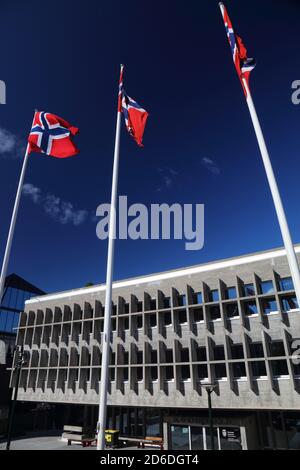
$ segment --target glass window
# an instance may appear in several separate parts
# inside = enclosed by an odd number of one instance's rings
[[[157,381],[158,379],[158,368],[156,367],[151,367],[150,373],[151,377],[152,382],[153,381]]]
[[[203,438],[203,428],[199,426],[190,428],[191,432],[191,449],[194,450],[202,450],[204,449]]]
[[[259,361],[255,362],[251,362],[253,377],[255,378],[266,377],[267,375],[265,363],[264,361]]]
[[[219,379],[227,377],[225,364],[221,363],[223,364],[216,364],[214,365],[215,377],[217,379]]]
[[[249,315],[257,314],[258,312],[258,310],[257,305],[255,301],[244,302],[245,312],[245,314],[251,316]]]
[[[201,308],[197,308],[199,309],[194,309],[193,311],[194,317],[194,321],[195,323],[199,323],[203,321],[204,319],[203,313],[203,309]]]
[[[150,310],[156,310],[156,299],[151,299],[150,302]]]
[[[189,427],[187,426],[175,426],[171,425],[170,427],[171,433],[171,448],[174,450],[188,450],[190,445],[189,431]]]
[[[137,304],[137,312],[142,312],[143,310],[143,303],[142,301],[138,301]]]
[[[143,319],[141,315],[140,315],[136,317],[137,327],[139,329],[141,329],[143,326]]]
[[[263,346],[262,343],[258,342],[256,343],[250,343],[249,347],[250,351],[250,357],[253,358],[263,358],[264,356]]]
[[[233,374],[234,378],[239,378],[246,377],[246,372],[245,363],[241,362],[239,363],[234,363],[232,364]]]
[[[263,294],[267,294],[274,293],[274,289],[273,282],[270,280],[266,280],[268,281],[262,281],[260,285],[262,295]]]
[[[195,292],[193,295],[193,303],[196,304],[202,304],[202,293],[200,292]]]
[[[282,297],[281,301],[282,305],[282,310],[285,312],[298,309],[298,304],[296,296],[285,296],[287,297]]]
[[[235,299],[237,297],[236,288],[234,287],[228,287],[226,290],[226,298],[229,299]]]
[[[166,349],[165,354],[165,362],[168,363],[172,363],[173,361],[173,353],[172,349]]]
[[[136,374],[137,380],[138,382],[142,382],[143,380],[143,369],[140,367],[136,369]]]
[[[142,364],[143,362],[143,351],[137,351],[137,362],[138,364]]]
[[[125,313],[126,314],[130,313],[129,312],[129,303],[125,303],[124,307]]]
[[[165,312],[164,315],[164,325],[167,326],[171,325],[172,324],[171,313],[172,312]]]
[[[160,437],[160,423],[161,419],[160,414],[158,410],[154,408],[147,408],[146,417],[146,436]]]
[[[232,344],[231,347],[231,351],[232,359],[244,359],[244,355],[243,346],[242,344]]]
[[[268,314],[279,311],[278,310],[277,305],[277,303],[274,297],[273,299],[265,300],[262,301],[262,305],[263,313],[266,314]]]
[[[209,308],[209,313],[211,322],[212,321],[217,320],[221,318],[221,313],[219,305],[215,306],[213,306]]]
[[[201,364],[197,365],[197,372],[199,380],[201,381],[208,378],[208,369],[206,364]]]
[[[180,295],[178,299],[178,305],[181,306],[186,306],[186,295]]]
[[[287,291],[294,290],[294,287],[293,282],[291,277],[284,277],[286,278],[281,278],[279,281],[279,286],[281,291]]]
[[[218,346],[214,346],[213,351],[214,356],[214,360],[224,360],[225,358],[224,346],[222,345]]]
[[[290,412],[284,412],[284,417],[286,432],[287,433],[288,447],[290,449],[294,449],[299,450],[300,448],[300,413],[298,412],[288,413]]]
[[[189,362],[189,350],[188,348],[185,348],[181,349],[180,355],[181,359],[181,362]]]
[[[285,356],[285,351],[283,341],[271,341],[269,345],[270,352],[270,356],[277,357],[281,356]]]
[[[252,283],[247,283],[249,284],[244,284],[244,296],[253,296],[255,295],[255,291],[254,284]]]
[[[214,289],[216,290],[211,290],[210,293],[210,301],[217,302],[219,301],[219,293],[218,289]]]
[[[129,330],[129,317],[126,317],[124,320],[124,330]]]
[[[129,362],[129,354],[126,350],[123,354],[123,363],[127,365]]]
[[[156,350],[152,350],[151,353],[151,359],[150,359],[152,364],[156,364],[158,362],[157,359],[157,352]]]
[[[187,381],[190,380],[190,369],[189,365],[183,365],[185,366],[181,366],[181,376],[183,381]]]
[[[278,360],[274,361],[271,361],[272,368],[273,374],[276,377],[285,376],[289,375],[288,370],[287,364],[286,360]]]
[[[173,366],[167,366],[165,369],[166,380],[168,381],[172,381],[174,379],[174,375]]]
[[[186,310],[182,310],[178,312],[178,320],[179,324],[186,324],[187,322],[187,315]]]
[[[170,308],[171,303],[170,301],[170,297],[165,297],[164,300],[164,308]]]
[[[233,303],[231,304],[226,304],[225,306],[225,310],[227,318],[233,318],[239,316],[238,304],[237,303]]]
[[[199,362],[203,362],[207,360],[206,348],[204,347],[197,347],[196,350],[196,360]]]
[[[123,378],[124,382],[128,382],[128,368],[124,368],[123,371]]]
[[[150,325],[152,328],[157,326],[157,321],[156,314],[151,314],[150,317]]]

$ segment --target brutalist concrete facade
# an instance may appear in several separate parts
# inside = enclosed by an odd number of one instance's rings
[[[202,381],[216,382],[217,386],[212,396],[213,407],[220,409],[259,410],[300,410],[300,369],[292,355],[295,340],[300,339],[300,313],[295,304],[295,296],[289,279],[290,275],[284,250],[279,249],[118,282],[114,283],[110,370],[109,404],[115,406],[187,408],[207,408],[207,397],[201,386]],[[99,392],[105,284],[36,298],[26,302],[25,310],[20,319],[17,342],[27,350],[28,362],[22,371],[18,399],[24,401],[94,404],[99,402]],[[299,244],[296,248],[298,258],[300,250]]]

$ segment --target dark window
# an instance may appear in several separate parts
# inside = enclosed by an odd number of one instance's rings
[[[181,358],[181,362],[189,362],[189,350],[188,348],[184,348],[182,349],[181,350],[181,355],[180,353]]]
[[[243,345],[241,344],[232,344],[231,347],[231,351],[232,359],[242,359],[244,358]]]
[[[150,310],[156,310],[156,299],[151,299],[150,302]]]
[[[129,303],[125,303],[124,309],[126,314],[130,313],[129,312]]]
[[[164,325],[167,326],[172,324],[171,313],[172,312],[165,312],[164,315]]]
[[[140,329],[143,327],[143,317],[140,315],[136,317],[137,324],[137,328]]]
[[[129,362],[129,354],[126,350],[123,355],[123,360],[125,365],[126,363],[126,366]]]
[[[204,317],[203,316],[203,309],[201,308],[197,308],[199,309],[194,309],[193,311],[194,317],[194,321],[195,323],[199,323],[199,322],[203,321]]]
[[[173,366],[168,366],[165,368],[165,372],[166,380],[169,381],[174,379],[174,375]]]
[[[189,380],[190,378],[190,367],[187,365],[181,367],[181,374],[182,380]]]
[[[137,312],[142,312],[143,310],[143,303],[142,301],[138,301],[137,304]]]
[[[204,347],[197,347],[196,350],[196,357],[198,362],[203,362],[207,360],[206,348]]]
[[[115,381],[115,368],[109,368],[110,377],[110,381],[113,382]]]
[[[168,363],[172,363],[173,361],[173,353],[172,349],[166,349],[165,354],[165,362]]]
[[[151,367],[150,371],[151,379],[152,381],[156,381],[158,378],[158,368],[156,367]]]
[[[262,343],[258,342],[256,343],[250,343],[249,347],[250,351],[250,357],[253,358],[263,358],[264,356],[264,352]]]
[[[249,301],[244,303],[245,314],[251,316],[249,315],[257,314],[258,312],[258,310],[257,305],[255,301]]]
[[[263,300],[262,303],[262,309],[264,314],[269,314],[273,312],[277,312],[278,310],[277,303],[275,299],[276,298],[273,298],[269,300]]]
[[[249,284],[244,284],[244,296],[253,296],[255,295],[255,291],[254,284],[252,283],[247,283]]]
[[[288,375],[288,369],[286,360],[278,360],[274,361],[271,361],[272,368],[273,374],[275,377],[278,376],[283,376]]]
[[[237,378],[246,377],[246,372],[245,363],[239,362],[241,363],[234,363],[232,364],[233,374],[234,378]]]
[[[164,308],[170,308],[171,304],[170,299],[170,297],[165,297],[164,300]]]
[[[152,327],[156,327],[157,325],[157,321],[156,314],[151,314],[150,317],[150,326]]]
[[[273,341],[269,343],[270,356],[274,356],[276,357],[281,356],[285,356],[285,351],[283,341]]]
[[[182,310],[178,312],[178,320],[179,324],[186,324],[187,322],[187,315],[186,310]]]
[[[219,300],[219,293],[218,289],[215,289],[210,291],[210,301],[213,302],[218,302]]]
[[[226,371],[226,369],[225,364],[221,363],[223,364],[215,364],[214,367],[215,375],[216,379],[225,378],[227,376]]]
[[[252,370],[253,377],[257,378],[259,377],[263,377],[267,376],[266,368],[265,363],[264,361],[258,361],[256,362],[251,362]]]
[[[225,309],[227,318],[231,318],[239,316],[238,304],[237,303],[234,303],[230,304],[226,304]]]
[[[158,362],[157,359],[157,352],[156,350],[152,350],[151,353],[151,359],[150,359],[152,364],[156,364]]]
[[[292,295],[290,296],[288,296],[282,297],[281,301],[282,305],[282,310],[285,312],[289,312],[287,311],[298,309],[298,303],[296,297],[297,296]]]
[[[143,364],[143,351],[137,351],[137,363],[139,364]]]
[[[143,381],[143,370],[140,366],[139,369],[138,367],[136,371],[137,381],[139,382]]]
[[[126,317],[124,320],[124,330],[129,330],[129,317]]]
[[[213,321],[221,318],[220,306],[213,306],[209,308],[209,313],[211,321]]]
[[[186,295],[179,295],[178,300],[178,306],[186,306]]]
[[[127,382],[128,380],[128,368],[124,368],[123,371],[123,378],[124,382]]]
[[[225,358],[224,346],[222,345],[218,346],[214,346],[213,350],[214,356],[214,360],[224,360]]]
[[[202,380],[208,377],[208,369],[206,364],[200,364],[202,365],[197,365],[197,371],[199,380]]]

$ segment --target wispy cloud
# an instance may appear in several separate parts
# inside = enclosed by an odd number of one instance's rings
[[[55,220],[62,224],[72,224],[76,226],[80,225],[86,221],[88,215],[88,211],[75,209],[72,203],[67,202],[56,196],[52,194],[43,195],[41,189],[29,183],[23,185],[23,194],[31,199],[33,203],[38,204],[42,206],[46,214]]]
[[[157,189],[158,192],[161,192],[163,188],[164,189],[170,189],[173,185],[175,179],[178,174],[178,173],[175,169],[168,167],[164,167],[162,168],[158,168],[158,172],[160,173],[162,182],[160,186]]]
[[[9,131],[5,129],[0,127],[0,157],[13,158],[19,158],[25,151],[25,145],[16,135]]]
[[[201,161],[201,164],[206,167],[209,172],[216,176],[220,175],[221,174],[221,170],[220,169],[214,160],[211,159],[206,157],[203,157]]]

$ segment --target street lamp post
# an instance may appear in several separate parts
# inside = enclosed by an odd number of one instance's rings
[[[15,349],[16,364],[13,370],[16,371],[16,382],[15,384],[13,400],[12,400],[10,413],[8,426],[7,439],[6,450],[10,450],[10,446],[12,434],[13,424],[16,404],[18,392],[20,377],[22,366],[24,363],[24,351],[23,346],[21,347],[16,346]]]
[[[208,406],[209,422],[210,434],[211,450],[215,450],[214,441],[214,436],[213,419],[212,408],[211,395],[214,390],[215,389],[217,384],[215,383],[201,383],[201,387],[206,390],[208,399]]]

